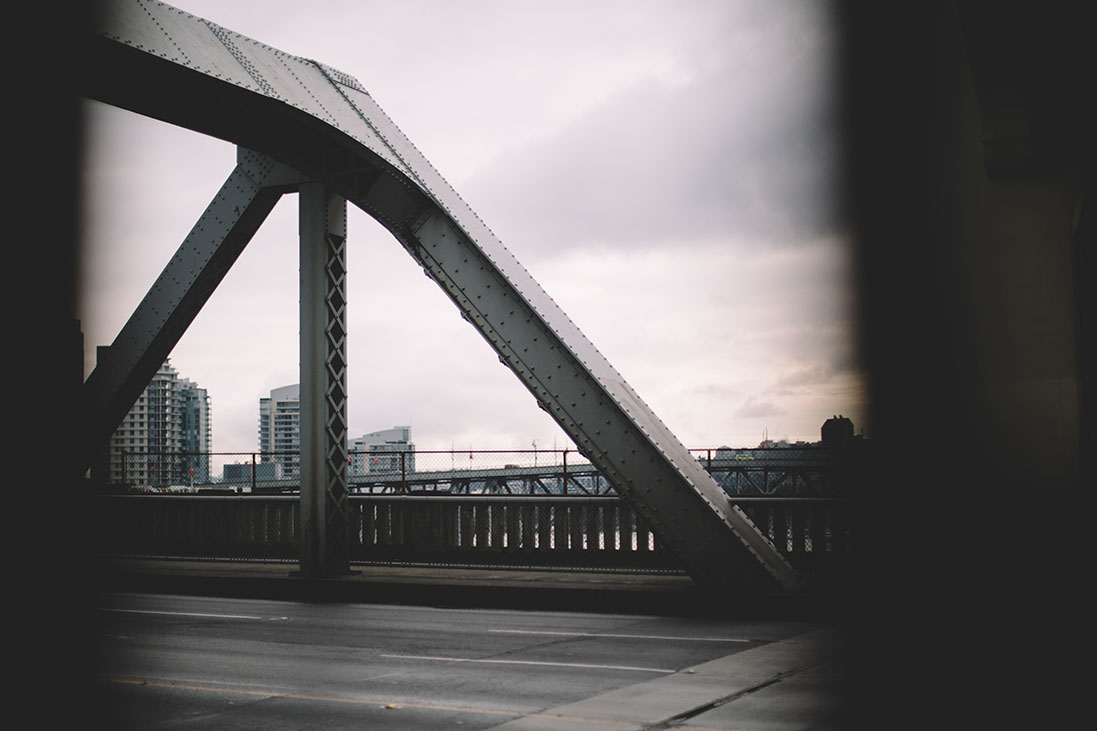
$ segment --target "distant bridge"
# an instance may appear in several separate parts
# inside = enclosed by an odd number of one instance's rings
[[[611,484],[589,463],[569,467],[561,464],[526,467],[519,466],[418,471],[408,473],[390,472],[350,477],[348,483],[352,493],[389,493],[428,492],[469,495],[473,494],[560,495],[615,495]]]
[[[530,451],[375,451],[351,454],[353,459],[373,458],[380,460],[382,468],[350,473],[347,484],[351,494],[403,494],[416,493],[482,495],[617,495],[611,483],[596,467],[569,450],[538,450],[542,464],[529,465]],[[864,448],[813,448],[702,449],[689,450],[728,496],[811,497],[850,497],[856,494],[863,478]],[[186,473],[186,466],[215,457],[247,456],[235,477],[176,486],[162,492],[181,491],[185,488],[206,493],[295,493],[301,488],[299,476],[276,477],[271,475],[275,457],[297,457],[293,454],[162,454],[142,452],[128,455],[130,461],[160,463],[162,472]],[[422,469],[423,465],[450,457],[450,469]],[[487,466],[457,467],[467,456],[469,462],[491,463]],[[123,472],[148,478],[149,472],[135,468]],[[124,491],[139,481],[117,486]],[[152,484],[141,487],[154,493]]]
[[[862,477],[863,459],[860,451],[825,449],[751,449],[715,457],[712,450],[692,450],[700,464],[729,496],[850,497],[855,493]],[[565,452],[562,460],[538,466],[521,466],[517,465],[441,470],[390,470],[378,474],[352,475],[348,481],[353,493],[440,492],[451,494],[578,495],[616,495],[611,482],[604,477],[594,465],[584,461],[569,463]],[[406,453],[390,453],[395,457]]]

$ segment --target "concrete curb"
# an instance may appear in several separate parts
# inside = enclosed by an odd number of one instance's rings
[[[440,607],[542,609],[546,610],[685,615],[831,617],[841,610],[841,601],[822,597],[779,596],[729,597],[706,593],[684,575],[617,572],[585,572],[496,568],[465,568],[402,566],[353,566],[351,575],[329,578],[307,578],[296,575],[296,565],[280,563],[191,561],[156,559],[102,558],[90,560],[87,575],[90,591],[130,591],[305,601],[329,601],[424,605]]]

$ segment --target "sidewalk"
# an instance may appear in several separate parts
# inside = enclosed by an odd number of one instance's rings
[[[299,577],[296,563],[118,558],[93,558],[88,561],[88,578],[91,588],[106,591],[134,591],[278,599],[413,604],[436,606],[511,608],[535,608],[548,610],[696,614],[826,615],[840,610],[838,601],[819,598],[779,596],[740,599],[709,595],[683,574],[500,568],[475,568],[408,565],[352,565],[350,575],[318,579]]]
[[[501,731],[644,731],[648,729],[672,729],[756,731],[799,729],[826,731],[848,728],[851,718],[845,703],[844,643],[837,629],[825,628],[716,659],[667,676],[636,684],[512,721],[496,727]]]

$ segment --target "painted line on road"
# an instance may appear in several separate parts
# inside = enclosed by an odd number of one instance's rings
[[[657,640],[704,642],[751,643],[757,641],[752,639],[713,637],[689,637],[612,633],[588,632],[559,631],[514,630],[502,629],[490,629],[489,632],[496,633],[549,636],[594,637]]]
[[[516,665],[531,666],[562,667],[588,669],[629,671],[662,674],[671,674],[678,672],[672,669],[628,666],[538,661],[509,660],[485,658],[465,658],[434,656],[400,655],[394,654],[381,654],[382,658],[445,662]]]
[[[226,619],[287,621],[288,617],[270,617],[247,615],[240,615],[186,612],[108,608],[101,608],[101,611],[109,612],[154,615],[208,618]]]
[[[393,711],[404,709],[415,709],[463,713],[514,718],[544,718],[556,721],[578,722],[587,725],[604,725],[619,729],[621,724],[616,719],[605,719],[498,708],[463,706],[451,704],[384,700],[371,698],[320,695],[272,689],[263,690],[211,685],[194,682],[113,677],[103,679],[111,683],[136,687],[168,689],[262,698],[281,698],[296,700],[373,706]]]

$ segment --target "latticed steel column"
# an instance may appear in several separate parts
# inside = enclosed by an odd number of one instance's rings
[[[349,572],[349,516],[347,500],[346,273],[346,200],[328,191],[322,183],[309,182],[300,186],[300,305],[301,563],[302,576],[329,576]]]

